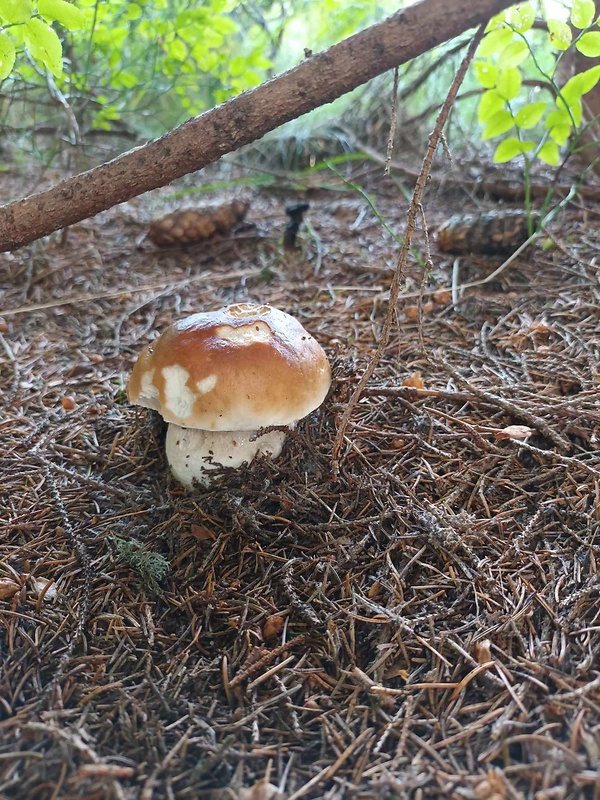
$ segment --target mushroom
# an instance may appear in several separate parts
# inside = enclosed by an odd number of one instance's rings
[[[271,430],[259,435],[260,428],[279,426],[291,427],[322,403],[331,385],[331,370],[324,350],[294,317],[267,305],[241,303],[210,312],[195,314],[171,325],[141,353],[134,366],[127,388],[129,401],[159,411],[168,424],[166,454],[174,477],[186,487],[192,487],[195,481],[208,486],[211,471],[220,465],[236,467],[262,453],[278,457],[285,439],[285,430]]]

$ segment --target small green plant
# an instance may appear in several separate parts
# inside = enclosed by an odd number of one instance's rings
[[[536,159],[551,166],[560,166],[562,149],[568,144],[567,155],[577,150],[579,137],[585,128],[582,116],[582,98],[600,81],[600,66],[593,66],[562,82],[560,64],[565,55],[574,48],[585,57],[600,57],[600,34],[594,0],[572,0],[569,21],[547,18],[546,47],[534,38],[540,33],[533,28],[536,16],[532,3],[522,3],[492,19],[472,65],[474,76],[484,90],[478,105],[478,121],[483,127],[482,140],[500,139],[493,157],[494,163],[506,163],[520,156],[524,158],[524,178],[526,195],[531,169]],[[523,78],[536,85],[535,92],[541,97],[540,87],[547,88],[547,98],[533,101]],[[530,199],[526,196],[526,207]]]
[[[595,66],[572,77],[561,88],[556,79],[560,55],[550,69],[544,67],[526,34],[533,26],[535,15],[531,3],[526,3],[511,9],[490,22],[487,33],[479,48],[473,67],[475,77],[485,90],[479,102],[478,119],[483,126],[482,139],[503,137],[496,149],[493,160],[497,163],[507,162],[520,155],[529,155],[556,167],[560,161],[559,147],[564,146],[572,133],[580,128],[582,121],[582,97],[594,88],[600,79],[600,66]],[[563,54],[573,46],[586,57],[600,57],[600,32],[597,28],[595,3],[591,0],[574,0],[570,17],[571,26],[579,32],[573,37],[571,27],[565,22],[553,19],[547,20],[550,47]],[[553,99],[529,102],[523,89],[523,69],[525,65],[533,67],[552,89],[554,95]],[[533,139],[528,132],[535,128],[541,134]]]
[[[115,546],[118,560],[125,563],[138,575],[140,588],[153,595],[160,594],[160,582],[169,568],[169,561],[162,555],[148,549],[144,543],[136,539],[126,540],[112,535],[111,539]]]

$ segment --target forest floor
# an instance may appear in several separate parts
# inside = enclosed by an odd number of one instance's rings
[[[2,451],[0,455],[0,798],[36,800],[284,799],[462,798],[468,800],[600,798],[600,361],[599,204],[578,196],[543,237],[488,282],[449,294],[450,284],[480,281],[504,263],[503,255],[441,253],[432,232],[452,212],[498,208],[493,202],[434,181],[427,191],[425,211],[431,235],[431,272],[424,282],[425,238],[416,236],[389,345],[350,420],[335,477],[332,472],[332,444],[348,398],[379,342],[387,306],[408,204],[397,182],[381,179],[381,168],[355,162],[352,181],[373,195],[378,216],[364,194],[330,175],[327,185],[296,193],[291,187],[221,191],[215,202],[242,195],[251,202],[245,225],[230,235],[186,248],[156,249],[144,236],[150,218],[204,201],[175,191],[198,183],[199,176],[123,205],[2,258],[0,379]],[[170,478],[164,454],[164,428],[158,414],[129,405],[123,388],[141,348],[172,321],[194,312],[245,300],[271,304],[297,316],[331,356],[335,381],[329,399],[291,434],[281,457],[222,475],[208,490],[186,493]],[[295,251],[282,250],[286,203],[311,202]],[[14,193],[15,174],[1,175],[0,194]]]

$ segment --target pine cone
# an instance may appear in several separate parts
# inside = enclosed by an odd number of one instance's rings
[[[528,219],[525,211],[517,209],[497,209],[499,210],[478,214],[459,214],[449,218],[437,231],[437,243],[442,252],[463,253],[499,254],[512,252],[528,239]],[[539,219],[539,215],[534,212],[532,218],[534,229]]]
[[[231,203],[217,207],[202,209],[188,209],[172,213],[159,220],[152,221],[148,231],[148,237],[157,247],[165,247],[189,244],[207,239],[217,233],[226,234],[238,223],[242,221],[250,204],[240,200],[236,200]]]

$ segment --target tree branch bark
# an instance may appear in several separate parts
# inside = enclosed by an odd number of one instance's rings
[[[192,119],[165,135],[98,167],[63,181],[52,188],[0,208],[0,252],[12,250],[152,189],[157,188],[217,160],[223,155],[256,140],[279,126],[337,98],[379,75],[486,21],[492,16],[513,4],[514,0],[422,0],[416,4],[314,56],[287,72]]]

